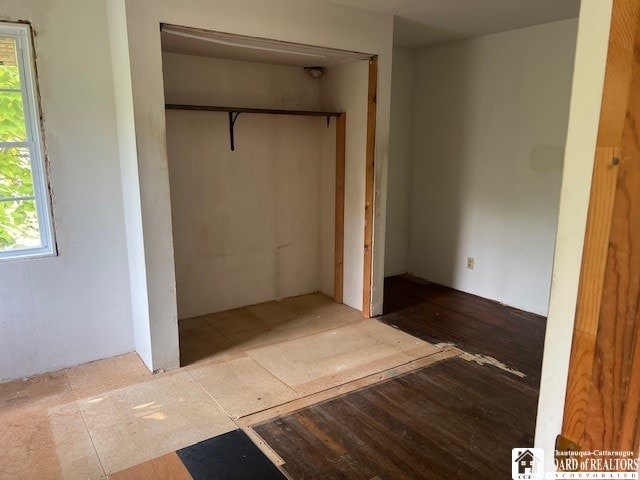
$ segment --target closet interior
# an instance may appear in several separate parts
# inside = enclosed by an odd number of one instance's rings
[[[213,324],[232,311],[234,330],[272,329],[274,322],[296,324],[296,307],[266,320],[255,319],[254,312],[237,309],[295,297],[316,294],[308,301],[318,303],[322,297],[362,310],[362,287],[353,279],[362,279],[362,242],[356,249],[358,228],[362,236],[366,133],[360,126],[350,131],[349,117],[366,118],[369,55],[236,36],[163,24],[162,40],[168,162],[170,183],[177,300],[182,352],[184,332],[201,317]],[[199,357],[217,353],[215,342],[208,348],[199,336]],[[346,274],[344,264],[360,272]],[[299,315],[309,314],[309,308],[299,307]],[[252,338],[262,334],[256,330]]]

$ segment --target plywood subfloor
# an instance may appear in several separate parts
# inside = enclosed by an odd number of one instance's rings
[[[190,359],[192,363],[186,367],[189,372],[225,410],[232,418],[238,418],[398,367],[440,353],[443,349],[372,319],[366,319],[356,310],[335,303],[328,297],[321,294],[311,294],[190,319],[180,322],[181,351],[185,360]]]
[[[174,476],[183,474],[172,457],[162,458],[166,454],[246,426],[247,419],[308,406],[313,402],[364,386],[455,354],[451,349],[442,349],[373,320],[365,319],[355,310],[336,304],[323,295],[313,294],[180,322],[181,346],[190,366],[173,371],[151,375],[136,354],[129,354],[53,373],[0,385],[0,480],[63,479],[88,479],[103,480],[106,476],[157,458],[162,459],[147,466],[150,470],[167,468]]]
[[[428,294],[419,284],[389,289],[388,299],[396,301],[396,310],[382,319],[432,341],[449,342],[492,356],[529,374],[524,380],[488,365],[480,366],[461,357],[461,350],[437,346],[373,319],[364,319],[359,313],[316,294],[180,321],[181,346],[189,367],[152,376],[134,353],[0,386],[0,479],[97,479],[154,460],[137,471],[168,471],[178,478],[185,473],[170,453],[240,428],[256,427],[275,451],[269,459],[278,458],[292,478],[365,478],[376,478],[469,478],[474,467],[486,478],[501,478],[513,446],[531,446],[537,394],[533,379],[536,347],[542,340],[539,326],[528,329],[525,315],[522,329],[499,328],[509,318],[506,311],[496,313],[481,300],[437,289]],[[496,345],[520,344],[522,358],[473,337],[488,336]],[[451,471],[450,460],[461,464]],[[268,451],[259,437],[253,439]]]

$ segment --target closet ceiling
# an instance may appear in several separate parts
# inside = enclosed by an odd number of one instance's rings
[[[162,51],[166,52],[271,64],[307,67],[314,66],[328,66],[368,59],[370,55],[366,54],[276,41],[209,31],[186,27],[170,25],[163,25],[161,35]]]
[[[494,33],[576,17],[579,13],[580,0],[330,0],[336,3],[395,16],[394,35],[394,43],[399,46],[410,47],[420,47],[444,43],[470,37]]]

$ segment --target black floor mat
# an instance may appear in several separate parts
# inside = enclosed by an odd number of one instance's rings
[[[176,453],[187,468],[194,480],[286,480],[285,476],[270,461],[242,430],[237,430],[220,435],[177,451]]]

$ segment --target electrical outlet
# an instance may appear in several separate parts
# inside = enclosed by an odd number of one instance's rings
[[[467,269],[472,270],[474,269],[474,258],[472,257],[468,257],[467,260]]]

